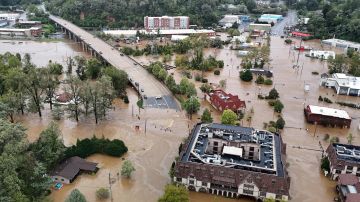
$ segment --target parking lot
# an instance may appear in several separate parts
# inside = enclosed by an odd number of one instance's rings
[[[157,108],[168,109],[166,108],[172,109],[179,110],[179,107],[176,101],[173,97],[174,96],[167,95],[166,96],[158,97],[147,97],[147,99],[144,99],[144,101],[143,106],[146,107],[153,108]]]

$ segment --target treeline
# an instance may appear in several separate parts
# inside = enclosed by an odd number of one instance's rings
[[[304,15],[310,18],[307,26],[307,30],[316,38],[323,39],[336,37],[337,38],[359,42],[360,42],[360,14],[359,10],[360,6],[360,1],[356,0],[349,0],[345,1],[335,0],[322,1],[314,0],[301,0],[296,4],[296,8],[300,15]]]
[[[68,59],[66,73],[67,75],[65,80],[60,81],[59,77],[64,71],[62,65],[49,61],[49,64],[45,67],[40,68],[31,63],[31,58],[29,54],[25,54],[23,58],[18,54],[6,53],[0,56],[0,112],[6,115],[11,122],[14,122],[14,116],[19,113],[23,114],[27,112],[36,113],[41,117],[43,108],[45,103],[49,104],[51,110],[59,117],[64,111],[68,113],[70,117],[78,121],[82,114],[86,116],[93,113],[96,124],[101,119],[106,117],[108,109],[112,109],[112,101],[117,96],[126,96],[125,89],[128,83],[126,72],[122,71],[110,66],[104,66],[101,62],[96,59],[91,59],[87,60],[83,57],[78,56]],[[64,107],[56,105],[56,94],[62,89],[71,96],[68,104]],[[76,75],[73,75],[73,66],[75,69]]]
[[[171,1],[165,0],[115,0],[111,1],[69,0],[48,0],[46,6],[51,13],[64,17],[64,18],[72,21],[81,26],[88,27],[94,27],[105,26],[126,28],[127,27],[142,27],[144,16],[182,15],[190,16],[191,24],[193,24],[204,26],[211,26],[217,23],[223,13],[231,13],[250,12],[256,8],[257,6],[254,0],[211,0],[194,0],[190,1],[184,0],[175,0]],[[236,5],[236,10],[232,10],[225,4],[232,4]],[[81,20],[80,16],[85,18]]]
[[[334,59],[330,58],[328,62],[329,73],[331,74],[336,73],[345,73],[358,77],[360,77],[360,53],[352,50],[349,50],[347,54],[346,55],[342,54],[336,55]]]
[[[48,127],[40,133],[39,137],[35,142],[31,143],[27,140],[26,130],[22,125],[11,123],[0,112],[0,136],[2,140],[0,144],[0,201],[14,201],[29,202],[50,201],[47,197],[50,193],[53,182],[49,174],[57,165],[67,158],[74,156],[86,157],[95,153],[101,153],[113,156],[121,156],[127,152],[127,148],[121,140],[110,140],[103,138],[99,139],[94,137],[90,139],[79,140],[75,146],[69,147],[65,147],[63,143],[61,131],[56,124],[50,123]]]
[[[42,2],[39,0],[1,0],[0,2],[0,6],[15,6],[22,5],[35,4],[39,4]]]

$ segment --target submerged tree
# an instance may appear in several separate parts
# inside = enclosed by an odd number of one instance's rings
[[[74,189],[66,199],[65,202],[85,202],[87,201],[85,197],[78,189]]]
[[[125,177],[130,178],[133,171],[135,171],[135,169],[131,162],[132,161],[127,160],[125,161],[124,162],[121,169],[121,175]]]

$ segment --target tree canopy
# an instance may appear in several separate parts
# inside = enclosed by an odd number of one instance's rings
[[[226,109],[228,110],[224,110],[221,117],[221,122],[222,124],[235,125],[238,118],[238,117],[235,112],[231,111],[233,110]]]
[[[188,202],[189,200],[189,194],[187,189],[183,186],[179,186],[171,184],[165,186],[165,193],[159,198],[158,202]]]

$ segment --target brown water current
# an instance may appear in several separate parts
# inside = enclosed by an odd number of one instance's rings
[[[239,74],[241,58],[236,56],[236,52],[226,48],[218,50],[212,49],[205,50],[205,55],[213,55],[225,62],[225,66],[220,75],[216,76],[211,72],[205,73],[210,83],[217,83],[224,78],[228,82],[225,91],[238,95],[242,99],[246,100],[248,115],[253,107],[252,122],[242,121],[242,125],[257,128],[262,128],[264,122],[277,119],[277,115],[266,101],[257,99],[259,93],[266,94],[275,85],[280,94],[280,99],[285,106],[282,115],[285,119],[287,128],[283,130],[281,134],[287,146],[287,155],[288,171],[291,178],[291,185],[290,194],[293,202],[332,201],[335,195],[335,183],[324,177],[320,169],[321,152],[307,149],[320,149],[319,142],[325,149],[329,143],[322,140],[325,135],[338,136],[341,142],[345,143],[347,134],[351,132],[354,138],[353,144],[360,144],[360,135],[357,129],[360,119],[354,119],[350,129],[328,128],[318,125],[315,133],[315,126],[306,123],[303,113],[304,106],[310,104],[345,109],[351,117],[360,117],[360,111],[335,104],[329,104],[318,102],[318,95],[330,98],[333,102],[337,101],[360,102],[360,98],[336,95],[332,89],[326,89],[319,86],[320,75],[312,75],[313,70],[322,73],[328,72],[326,62],[307,58],[301,52],[298,65],[303,66],[303,71],[291,68],[297,59],[297,52],[291,50],[289,45],[284,44],[283,39],[276,37],[271,37],[271,63],[270,68],[274,73],[274,85],[270,86],[260,85],[240,81]],[[79,123],[66,118],[58,122],[66,145],[71,145],[75,143],[77,138],[84,138],[93,136],[122,139],[129,148],[129,152],[122,158],[115,158],[102,155],[93,155],[87,159],[99,163],[100,169],[96,175],[80,175],[73,184],[64,186],[60,191],[54,191],[51,195],[55,202],[63,201],[73,188],[77,188],[86,195],[87,201],[96,201],[95,192],[99,187],[109,187],[109,172],[114,201],[156,201],[163,192],[164,185],[170,182],[168,171],[172,162],[177,155],[179,144],[186,136],[199,115],[193,117],[193,122],[188,121],[183,113],[172,110],[146,109],[140,109],[140,119],[136,118],[139,113],[136,103],[138,99],[136,92],[129,88],[128,92],[130,104],[125,104],[119,100],[114,101],[115,110],[109,111],[107,118],[96,125],[91,113],[88,117],[82,117]],[[41,60],[61,61],[63,57],[77,55],[79,48],[62,42],[54,43],[25,42],[29,45],[22,48],[16,48],[10,44],[0,42],[0,54],[7,51],[24,53],[31,52],[34,63],[41,65]],[[36,140],[41,130],[45,128],[51,120],[51,112],[45,104],[44,115],[41,119],[35,114],[29,114],[15,119],[25,125],[30,142]],[[190,201],[194,202],[231,201],[252,201],[247,199],[233,200],[207,194],[190,192]],[[117,178],[117,174],[120,170],[124,158],[129,159],[134,163],[136,170],[130,179]],[[221,114],[212,108],[203,100],[200,113],[206,107],[211,109],[214,121],[218,122]],[[181,79],[180,70],[171,70],[177,82]],[[322,48],[316,40],[304,43],[313,47]],[[158,59],[144,56],[136,59],[145,62],[149,59],[153,61]],[[304,92],[304,83],[311,85],[309,93]],[[55,50],[62,50],[60,54],[47,53]],[[140,132],[134,129],[136,125],[140,126]],[[165,132],[163,128],[170,128],[171,132]],[[201,99],[203,95],[198,89],[198,95]],[[197,87],[202,85],[198,82],[193,81]],[[42,51],[51,46],[50,51]]]

